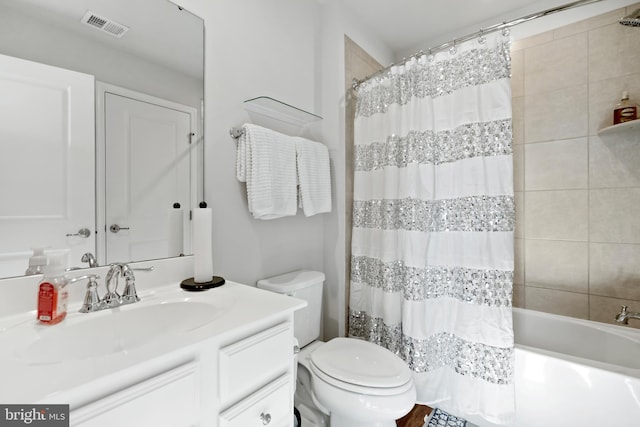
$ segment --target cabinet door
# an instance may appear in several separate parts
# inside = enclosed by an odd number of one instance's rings
[[[186,427],[199,425],[198,419],[199,397],[199,382],[197,376],[197,364],[193,362],[178,367],[75,410],[70,413],[70,425],[86,427],[139,426],[170,427]]]
[[[293,363],[293,335],[291,323],[283,323],[220,349],[219,360],[219,395],[223,404],[233,401],[250,393],[287,371],[291,371]]]
[[[289,427],[293,425],[293,403],[292,399],[293,393],[291,377],[289,375],[285,375],[234,405],[219,415],[219,427],[262,427],[266,426],[281,427]]]

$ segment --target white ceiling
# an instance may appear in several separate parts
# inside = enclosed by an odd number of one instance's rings
[[[349,9],[372,29],[375,34],[395,53],[408,54],[421,49],[425,49],[461,36],[477,31],[481,28],[522,17],[573,2],[571,0],[401,0],[341,0]]]

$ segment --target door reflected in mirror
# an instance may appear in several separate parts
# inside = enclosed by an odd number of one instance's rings
[[[189,211],[202,199],[203,161],[203,21],[167,0],[0,0],[0,90],[3,94],[0,104],[0,218],[0,278],[25,274],[32,248],[45,247],[48,251],[68,253],[68,267],[89,267],[80,260],[85,253],[95,254],[99,264],[154,259],[190,253],[191,241]],[[97,27],[82,22],[88,16],[94,16]],[[101,25],[119,31],[103,31]]]

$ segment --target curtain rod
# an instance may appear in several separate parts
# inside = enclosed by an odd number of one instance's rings
[[[431,53],[443,50],[450,47],[454,47],[456,44],[467,41],[486,34],[501,30],[504,30],[516,25],[535,19],[566,10],[585,5],[602,1],[603,0],[579,0],[522,17],[513,20],[495,24],[477,31],[452,40],[434,47],[427,49],[427,53]],[[388,66],[360,80],[354,78],[352,82],[352,88],[357,91],[359,86],[366,81],[388,70],[397,64],[393,63]],[[425,54],[425,51],[421,50],[409,57],[409,61],[412,58],[417,58]],[[401,63],[407,63],[406,58],[403,58]]]

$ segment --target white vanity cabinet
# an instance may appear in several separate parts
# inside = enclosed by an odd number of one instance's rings
[[[220,349],[218,362],[219,370],[219,378],[218,385],[220,401],[225,410],[220,413],[218,420],[218,427],[234,427],[291,426],[293,418],[293,328],[291,322],[285,322],[248,337]]]
[[[199,411],[199,388],[198,363],[192,362],[165,372],[77,409],[70,414],[70,425],[87,427],[120,426],[165,426],[185,427],[198,425]]]
[[[294,355],[293,323],[295,310],[306,306],[304,301],[229,281],[223,286],[203,292],[185,292],[173,281],[169,285],[152,287],[139,293],[140,302],[108,311],[87,314],[79,312],[81,294],[63,323],[52,326],[38,325],[30,312],[0,318],[0,379],[12,387],[0,387],[0,401],[4,404],[68,404],[70,408],[70,426],[87,427],[238,427],[293,427]]]
[[[132,380],[123,375],[120,387],[112,388],[108,394],[81,406],[72,409],[70,416],[70,426],[87,427],[135,426],[174,427],[209,426],[214,427],[293,427],[294,364],[292,315],[288,315],[271,324],[251,328],[252,332],[237,333],[230,331],[221,339],[211,338],[174,358],[181,361],[178,366],[164,369],[142,380]],[[192,359],[184,363],[185,357]]]

